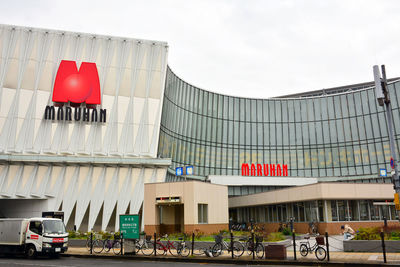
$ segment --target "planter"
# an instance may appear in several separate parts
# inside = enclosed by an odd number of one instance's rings
[[[343,241],[343,247],[345,252],[382,252],[382,241],[380,240],[345,240],[347,241]],[[385,240],[386,253],[387,252],[399,252],[400,250],[400,241],[394,240]]]
[[[284,245],[267,245],[265,248],[265,254],[266,259],[273,259],[282,260],[286,260],[287,257],[286,248]]]

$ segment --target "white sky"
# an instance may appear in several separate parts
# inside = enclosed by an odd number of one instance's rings
[[[259,98],[264,98],[364,82],[373,80],[372,65],[385,63],[388,77],[400,77],[400,0],[360,1],[344,0],[340,1],[320,0],[297,1],[285,0],[258,1],[248,0],[205,0],[201,1],[187,0],[145,0],[139,1],[99,0],[95,1],[55,0],[30,1],[12,0],[2,0],[0,4],[0,23],[110,35],[165,41],[169,44],[169,53],[168,64],[179,77],[196,86],[212,91],[230,95]]]

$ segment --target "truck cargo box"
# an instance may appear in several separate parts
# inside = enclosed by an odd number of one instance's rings
[[[28,219],[0,219],[0,245],[20,245],[24,244],[25,240],[26,229],[29,221]]]

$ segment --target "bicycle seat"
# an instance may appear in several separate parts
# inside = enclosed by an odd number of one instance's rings
[[[304,239],[310,239],[310,236],[304,236]]]

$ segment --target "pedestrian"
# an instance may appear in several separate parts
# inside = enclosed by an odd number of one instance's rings
[[[352,239],[352,237],[355,233],[355,231],[347,224],[341,226],[342,233],[344,236],[344,240],[348,240]]]

